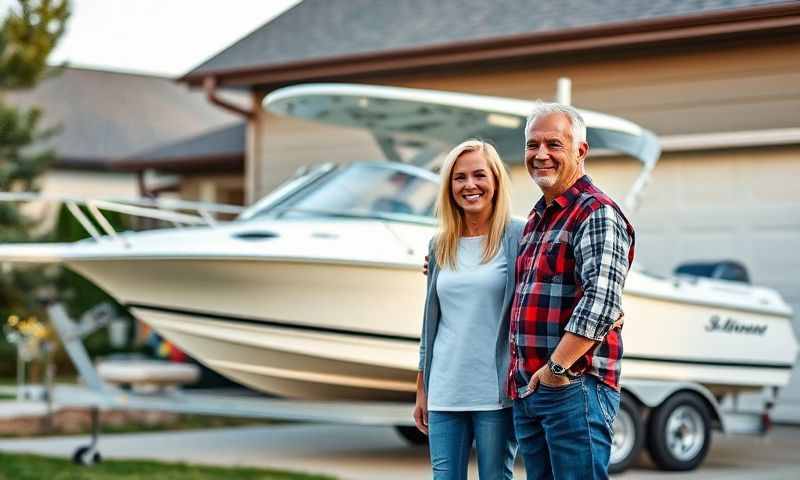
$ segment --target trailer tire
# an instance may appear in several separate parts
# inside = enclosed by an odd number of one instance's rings
[[[683,391],[673,395],[656,408],[651,417],[648,430],[648,446],[652,459],[661,470],[677,471],[691,471],[701,464],[707,454],[711,444],[711,416],[704,400],[694,393]]]
[[[84,466],[90,466],[98,464],[102,462],[102,457],[99,451],[94,450],[92,446],[81,446],[73,453],[73,457],[72,459],[74,464]]]
[[[395,426],[395,428],[400,435],[408,442],[413,445],[428,445],[428,436],[423,433],[414,426]]]
[[[619,410],[614,423],[614,431],[612,435],[612,450],[608,469],[610,473],[614,474],[623,472],[638,459],[645,442],[645,431],[642,412],[637,403],[628,393],[622,391]]]

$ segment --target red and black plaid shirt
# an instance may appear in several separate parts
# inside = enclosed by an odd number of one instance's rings
[[[625,278],[634,256],[634,230],[616,203],[592,184],[588,176],[584,176],[548,206],[542,197],[534,207],[522,235],[516,266],[516,289],[510,313],[511,359],[509,377],[509,395],[515,399],[526,389],[532,374],[545,365],[566,331],[595,340],[597,344],[571,367],[572,372],[592,374],[611,387],[618,389],[623,348],[620,330],[610,328],[622,316],[621,299]]]

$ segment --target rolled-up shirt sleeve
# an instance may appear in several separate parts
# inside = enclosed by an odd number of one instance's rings
[[[627,231],[625,222],[613,207],[605,205],[594,212],[584,221],[575,233],[574,241],[575,269],[584,294],[576,305],[564,330],[599,342],[604,339],[614,323],[622,314],[621,303],[623,287],[629,267],[628,256],[631,241]]]

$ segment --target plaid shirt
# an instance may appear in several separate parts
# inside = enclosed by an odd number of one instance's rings
[[[611,330],[612,324],[622,316],[621,299],[625,278],[634,255],[634,231],[619,207],[593,184],[588,176],[583,176],[573,186],[547,206],[543,197],[534,207],[522,235],[516,266],[516,289],[510,312],[511,359],[508,386],[510,398],[517,398],[526,389],[532,374],[545,365],[566,331],[595,340],[597,344],[571,367],[571,372],[592,374],[611,387],[618,389],[622,351],[622,339],[619,329]]]

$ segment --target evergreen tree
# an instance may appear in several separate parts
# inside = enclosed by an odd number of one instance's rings
[[[17,0],[15,7],[10,8],[0,26],[0,191],[37,191],[36,180],[56,157],[52,151],[42,148],[42,141],[54,133],[51,129],[44,129],[40,126],[41,112],[38,108],[21,109],[3,102],[4,93],[13,90],[31,88],[46,76],[53,73],[53,69],[47,65],[46,60],[63,34],[70,12],[68,0]],[[31,291],[44,284],[42,275],[35,271],[10,271],[5,265],[0,274],[0,322],[10,313],[33,312],[37,310]],[[29,238],[27,221],[18,211],[14,204],[0,203],[0,242],[23,241]]]
[[[4,103],[2,93],[15,89],[30,88],[50,72],[46,60],[64,31],[66,21],[69,16],[68,0],[18,0],[18,8],[11,8],[0,27],[0,191],[36,191],[36,179],[54,159],[54,152],[37,147],[44,140],[55,132],[40,128],[41,111],[36,108],[23,110]],[[18,241],[26,237],[25,221],[11,204],[0,204],[0,241]]]

